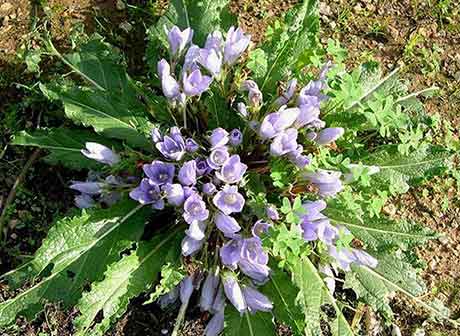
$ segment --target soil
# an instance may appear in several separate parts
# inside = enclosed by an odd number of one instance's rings
[[[58,114],[43,114],[48,103],[32,90],[12,84],[18,82],[27,86],[32,85],[39,76],[46,76],[46,68],[42,74],[28,73],[23,61],[16,54],[25,48],[40,48],[36,33],[44,22],[37,19],[47,17],[47,26],[56,45],[63,50],[71,47],[69,35],[82,23],[88,32],[99,32],[126,53],[131,75],[142,75],[145,44],[145,30],[154,14],[150,1],[137,0],[128,2],[140,9],[130,11],[115,0],[48,0],[43,8],[39,1],[19,0],[0,0],[0,122],[1,141],[0,154],[0,210],[22,168],[33,152],[29,149],[7,147],[11,134],[20,129],[34,129],[41,126],[57,126],[61,121]],[[371,59],[378,59],[388,70],[401,65],[403,76],[409,80],[413,92],[436,84],[441,89],[439,96],[426,101],[427,110],[453,122],[454,127],[458,129],[460,112],[460,27],[459,6],[453,1],[389,0],[385,1],[329,0],[320,3],[323,43],[329,38],[338,39],[349,52],[349,67]],[[394,201],[397,211],[395,216],[407,216],[443,234],[445,238],[432,241],[417,252],[428,266],[422,275],[427,282],[430,294],[428,298],[437,298],[450,308],[454,317],[460,317],[460,265],[459,190],[454,181],[438,180]],[[8,216],[6,236],[0,246],[0,274],[26,261],[39,246],[53,218],[66,212],[72,203],[72,194],[66,187],[68,181],[76,175],[60,167],[49,166],[39,160],[33,165],[19,189]],[[143,299],[139,298],[131,302],[128,311],[107,335],[113,336],[164,335],[163,330],[171,330],[176,311],[163,313],[154,305],[142,305]],[[251,34],[255,42],[260,41],[267,26],[296,2],[296,0],[232,0],[231,10],[238,14],[241,25]],[[14,336],[73,335],[72,321],[77,312],[64,310],[58,305],[49,304],[33,323],[18,319],[16,328],[0,331],[0,336]],[[424,330],[426,335],[460,335],[448,326],[430,322],[426,313],[402,296],[393,298],[393,306],[402,335],[412,335],[417,329]],[[183,335],[202,335],[206,317],[196,312],[189,312]],[[7,299],[10,294],[0,284],[0,300]],[[288,335],[289,331],[281,325],[278,335]]]

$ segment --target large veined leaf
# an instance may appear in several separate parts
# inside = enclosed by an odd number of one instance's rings
[[[222,32],[227,32],[228,28],[236,23],[236,18],[230,12],[228,7],[230,0],[170,0],[167,11],[149,31],[151,40],[160,41],[167,48],[167,43],[166,36],[164,32],[164,27],[170,28],[175,25],[182,29],[192,27],[194,31],[193,42],[199,46],[203,46],[206,39],[207,35],[215,30],[219,30]]]
[[[447,165],[451,156],[450,152],[439,146],[425,145],[407,155],[403,155],[398,152],[397,145],[386,145],[379,148],[367,157],[363,159],[363,164],[379,166],[380,170],[378,174],[373,175],[372,180],[378,180],[387,185],[390,183],[405,183],[412,184],[426,177],[442,171]]]
[[[321,306],[325,303],[332,305],[336,313],[335,319],[328,322],[334,332],[333,335],[342,336],[353,336],[353,333],[336,300],[328,289],[321,276],[318,270],[308,258],[301,258],[290,266],[292,270],[293,282],[299,287],[299,293],[296,302],[302,306],[305,316],[305,321],[306,325],[305,332],[306,335],[322,335],[320,326]]]
[[[305,334],[308,336],[317,336],[321,335],[320,321],[320,317],[322,298],[322,290],[324,283],[322,279],[318,275],[318,271],[308,258],[301,260],[292,266],[292,276],[294,284],[300,289],[297,298],[297,302],[303,309],[305,316]]]
[[[4,275],[14,288],[28,280],[34,280],[33,285],[16,296],[0,304],[0,326],[4,326],[13,322],[19,313],[32,319],[46,301],[61,301],[67,307],[77,302],[85,285],[89,282],[100,280],[107,266],[120,258],[120,252],[130,247],[134,241],[140,238],[149,209],[143,208],[132,201],[122,201],[109,209],[101,210],[82,211],[82,215],[60,219],[50,230],[42,245],[37,251],[32,261],[15,270]]]
[[[277,86],[277,82],[283,79],[287,73],[298,61],[301,55],[307,50],[313,47],[316,40],[316,34],[318,30],[318,15],[317,10],[318,0],[305,0],[285,15],[285,26],[279,31],[275,31],[273,36],[264,43],[260,48],[267,59],[267,62],[261,62],[269,64],[266,70],[258,72],[264,75],[259,78],[255,78],[259,83],[262,89],[269,92],[275,92]]]
[[[267,336],[275,336],[275,326],[272,314],[265,312],[258,312],[254,314],[248,312],[241,314],[232,306],[227,306],[225,313],[225,321],[224,336],[258,336],[262,335]]]
[[[299,291],[297,287],[293,283],[291,278],[287,273],[280,269],[276,269],[272,266],[273,271],[268,282],[261,290],[264,294],[272,300],[273,304],[273,313],[277,321],[278,321],[290,326],[296,335],[302,335],[305,327],[304,316],[296,303],[297,296]]]
[[[96,161],[89,159],[81,154],[81,149],[85,148],[85,142],[95,142],[103,144],[111,147],[110,141],[90,131],[83,130],[57,128],[49,130],[38,130],[30,134],[25,131],[21,132],[15,136],[12,142],[13,145],[28,146],[32,146],[47,149],[50,153],[44,159],[51,164],[61,164],[73,169],[96,169],[102,165]]]
[[[209,115],[201,119],[208,120],[208,129],[212,129],[218,127],[222,127],[227,129],[236,128],[242,128],[242,121],[237,112],[230,108],[229,109],[228,103],[225,98],[220,95],[216,92],[210,92],[210,94],[206,97],[204,102],[208,109],[202,109],[208,111]]]
[[[115,51],[113,47],[103,41],[100,36],[95,35],[86,43],[81,46],[76,52],[66,55],[62,55],[56,50],[52,44],[48,44],[53,54],[58,57],[77,74],[87,81],[87,83],[92,85],[92,88],[104,91],[119,92],[131,91],[130,96],[135,92],[135,88],[130,79],[124,67],[120,63],[121,56]]]
[[[377,218],[371,218],[367,216],[358,217],[353,212],[341,205],[335,200],[328,201],[328,206],[324,212],[331,220],[335,225],[342,225],[349,229],[354,236],[365,243],[367,248],[377,251],[395,247],[405,247],[405,248],[423,243],[431,239],[435,239],[438,235],[429,229],[415,223],[404,220],[394,221],[385,217]]]
[[[66,116],[76,122],[88,127],[93,127],[95,131],[108,137],[123,140],[132,146],[150,148],[151,146],[147,134],[152,127],[145,115],[145,111],[143,105],[131,105],[129,100],[125,100],[125,95],[113,93],[106,93],[99,91],[95,91],[88,89],[74,88],[66,92],[59,93],[59,97],[64,104]]]
[[[361,266],[352,266],[353,272],[347,275],[345,285],[348,288],[352,288],[361,299],[389,318],[392,314],[388,297],[390,293],[398,291],[408,296],[432,314],[443,319],[449,319],[449,314],[448,310],[437,305],[427,303],[425,299],[419,297],[424,294],[426,289],[422,281],[410,264],[394,256],[386,255],[379,258],[379,265],[374,269]]]
[[[176,231],[160,234],[150,241],[140,243],[138,248],[131,253],[109,267],[103,280],[93,285],[90,292],[85,293],[77,306],[81,314],[75,321],[77,336],[92,335],[103,335],[114,321],[120,317],[126,310],[130,299],[146,291],[153,286],[157,279],[163,265],[167,260],[171,261],[180,257],[179,251],[181,235]],[[94,323],[96,316],[102,312],[103,320]]]
[[[216,30],[220,30],[222,32],[226,32],[230,27],[236,23],[236,19],[230,12],[228,7],[230,2],[229,0],[187,0],[190,22],[194,30],[194,42],[201,46],[205,44],[204,43],[208,34]]]
[[[66,56],[61,55],[51,44],[51,49],[55,55],[62,59],[73,71],[84,79],[91,85],[87,88],[75,86],[69,90],[62,88],[46,88],[58,97],[64,104],[66,116],[79,124],[89,127],[93,127],[95,131],[109,137],[123,140],[133,146],[149,148],[148,134],[153,126],[149,123],[147,108],[138,97],[139,90],[129,77],[125,69],[120,63],[116,52],[99,38],[94,37],[76,52]]]

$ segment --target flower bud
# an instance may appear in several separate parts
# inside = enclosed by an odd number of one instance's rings
[[[224,311],[222,311],[215,314],[208,323],[205,329],[205,336],[217,336],[223,331],[224,327]]]
[[[204,311],[210,311],[211,308],[215,299],[219,283],[218,271],[217,270],[214,272],[209,272],[205,280],[201,290],[201,295],[199,304],[201,309]]]
[[[120,157],[110,149],[103,145],[97,143],[91,142],[87,142],[85,145],[86,149],[81,149],[81,153],[88,158],[95,160],[101,163],[110,165],[111,166],[119,162],[120,161]]]
[[[168,39],[171,55],[175,56],[181,53],[185,48],[188,43],[191,42],[193,35],[193,31],[190,27],[182,31],[176,26],[173,26],[171,30],[167,31]]]
[[[258,311],[262,311],[267,312],[272,310],[273,306],[271,301],[264,295],[255,289],[249,286],[244,286],[242,290],[245,300],[249,310],[254,313]]]
[[[180,286],[180,299],[182,303],[184,303],[188,302],[192,294],[194,289],[193,282],[193,278],[192,276],[188,276],[182,280],[179,286]]]
[[[84,182],[74,181],[70,186],[71,189],[76,190],[84,194],[95,195],[99,194],[103,191],[102,190],[105,185],[104,183],[94,182]]]
[[[237,279],[234,275],[230,273],[226,273],[223,277],[223,281],[224,291],[228,299],[239,312],[242,313],[247,310],[247,305],[242,291]]]

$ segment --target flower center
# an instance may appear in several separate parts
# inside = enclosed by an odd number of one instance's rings
[[[194,215],[195,215],[199,214],[201,210],[201,206],[198,204],[197,203],[193,204],[190,208],[190,212]]]
[[[220,154],[219,152],[215,154],[214,158],[215,162],[219,164],[223,164],[225,160],[225,155],[221,153]]]
[[[224,197],[225,204],[226,203],[231,205],[237,202],[237,198],[236,194],[232,194],[234,193],[230,194],[226,194]]]
[[[160,173],[159,176],[159,180],[162,181],[166,181],[168,178],[168,174],[162,173]]]

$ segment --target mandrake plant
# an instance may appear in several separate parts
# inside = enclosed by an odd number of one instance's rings
[[[392,220],[381,211],[390,198],[406,192],[413,186],[448,171],[454,152],[433,143],[436,122],[426,114],[418,96],[431,90],[409,94],[406,83],[398,77],[398,69],[383,77],[377,64],[367,63],[347,73],[342,50],[331,41],[325,50],[317,43],[318,20],[316,0],[302,1],[269,28],[262,44],[254,45],[227,10],[228,0],[172,1],[165,13],[150,30],[146,59],[151,71],[148,77],[135,81],[126,73],[121,55],[96,35],[67,55],[62,55],[48,42],[49,51],[83,79],[77,82],[66,80],[41,85],[42,92],[53,101],[61,101],[67,117],[75,123],[75,128],[42,129],[30,134],[23,132],[15,136],[13,144],[48,149],[47,162],[89,172],[86,181],[71,181],[69,187],[76,192],[75,203],[78,208],[56,221],[31,261],[1,277],[13,288],[22,288],[18,295],[0,304],[0,327],[8,327],[19,314],[32,319],[48,301],[62,302],[65,307],[75,306],[79,313],[74,321],[75,335],[102,335],[126,312],[131,299],[142,295],[146,302],[179,308],[172,335],[179,334],[188,310],[200,309],[206,324],[205,335],[276,335],[277,325],[287,325],[292,335],[360,335],[359,323],[350,324],[357,302],[365,303],[382,316],[386,324],[392,324],[391,295],[398,290],[424,308],[433,317],[456,324],[440,301],[427,302],[413,248],[438,235],[408,220]]]

